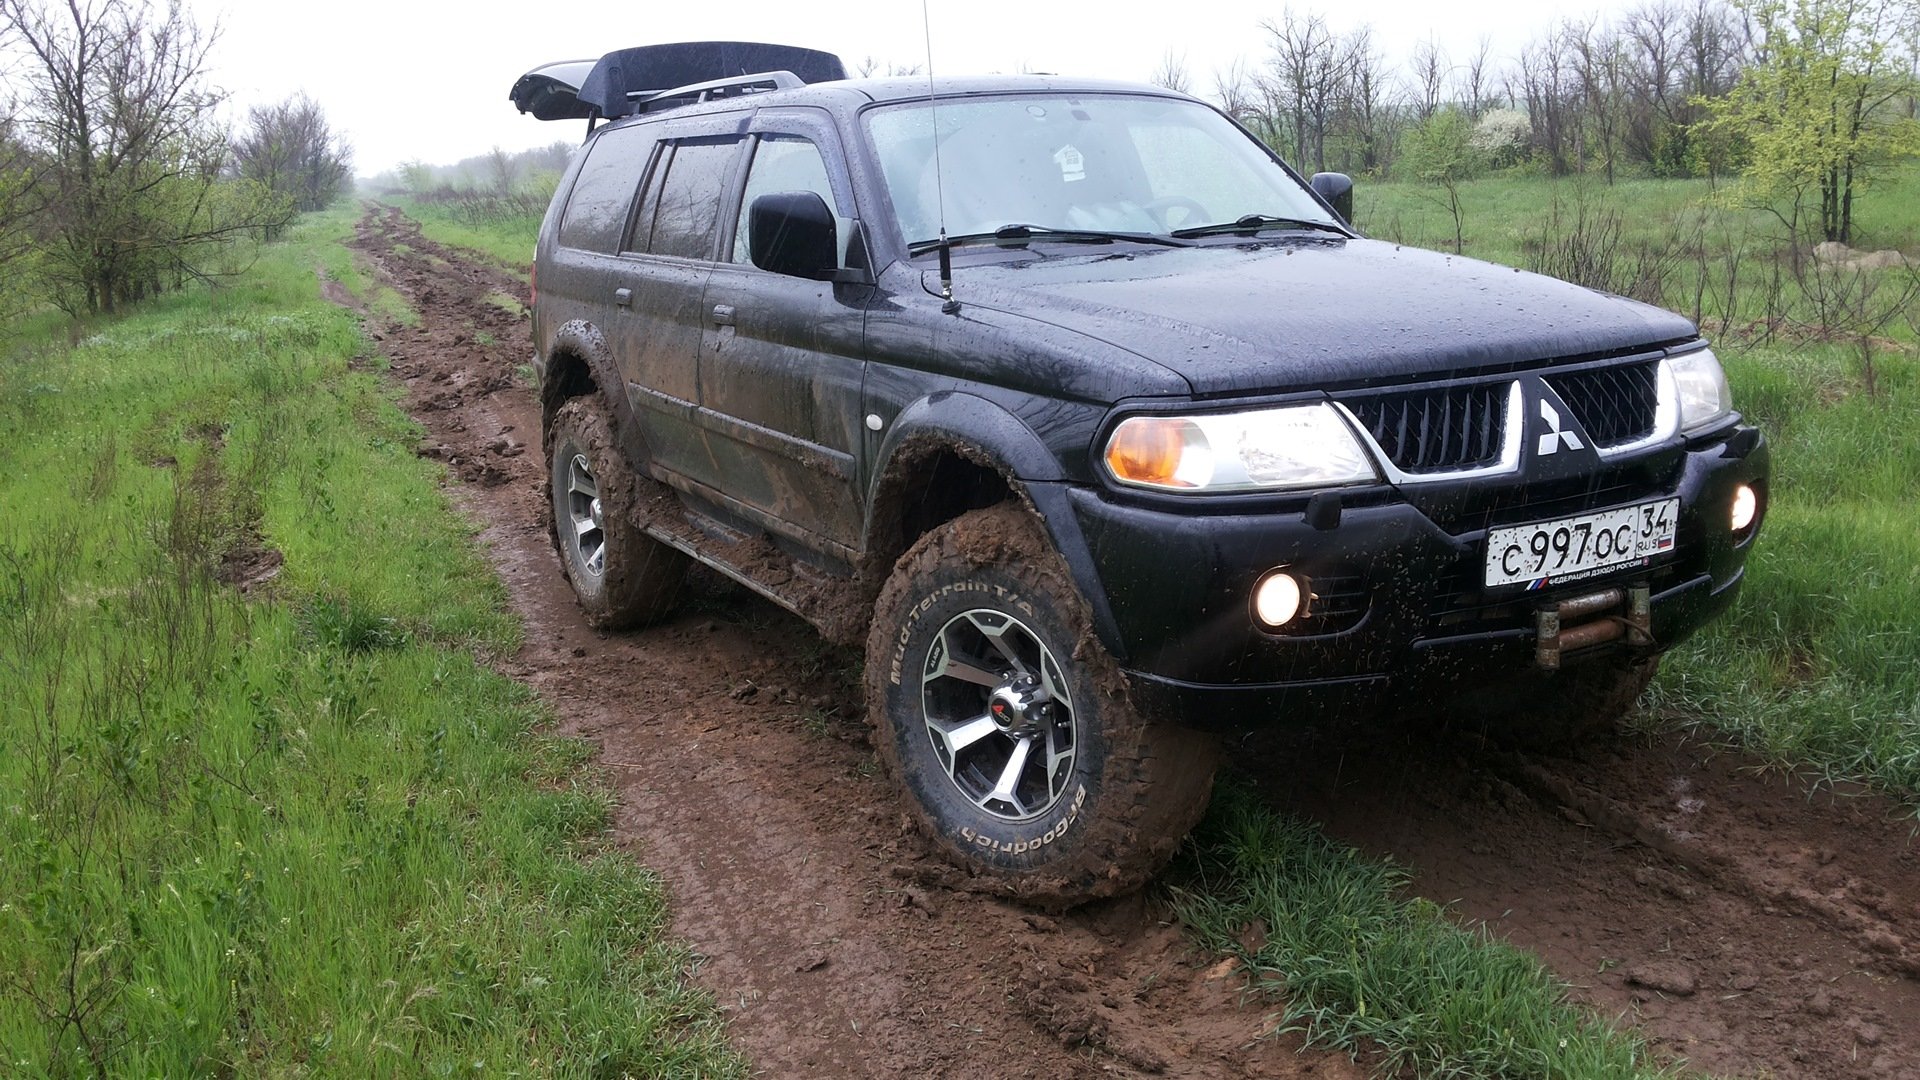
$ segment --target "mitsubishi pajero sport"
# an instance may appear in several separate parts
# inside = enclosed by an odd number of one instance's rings
[[[533,322],[557,549],[590,621],[613,628],[661,618],[694,559],[809,620],[834,641],[866,643],[866,694],[878,751],[932,842],[999,892],[1057,904],[1133,889],[1159,869],[1206,805],[1213,764],[1206,729],[1289,722],[1323,709],[1465,714],[1526,741],[1565,740],[1616,718],[1648,683],[1660,656],[1730,604],[1766,510],[1768,448],[1734,410],[1720,364],[1690,321],[1644,304],[1505,267],[1364,238],[1349,225],[1351,182],[1335,173],[1304,179],[1232,119],[1204,102],[1156,87],[1042,76],[850,81],[834,57],[804,49],[720,42],[644,47],[529,72],[512,92],[523,112],[588,121],[589,136],[561,182],[538,237]]]

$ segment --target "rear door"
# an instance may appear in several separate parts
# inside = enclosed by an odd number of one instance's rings
[[[700,400],[714,458],[729,479],[725,490],[803,544],[840,558],[851,558],[861,539],[856,453],[862,444],[863,319],[872,290],[869,286],[803,279],[762,271],[750,262],[746,211],[757,195],[808,190],[819,194],[836,215],[843,268],[848,242],[858,215],[839,140],[827,112],[809,108],[769,108],[754,116],[741,199],[728,224],[720,260],[707,282],[699,368]]]

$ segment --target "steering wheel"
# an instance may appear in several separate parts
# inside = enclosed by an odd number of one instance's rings
[[[1171,211],[1184,209],[1188,212],[1177,227],[1191,227],[1210,223],[1211,216],[1204,206],[1191,198],[1176,195],[1156,199],[1142,205],[1141,209],[1154,217],[1161,226],[1171,232],[1176,227],[1171,217]]]

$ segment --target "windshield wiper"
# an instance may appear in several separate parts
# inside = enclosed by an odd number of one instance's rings
[[[1180,247],[1186,246],[1180,239],[1149,233],[1049,228],[1045,226],[1015,223],[1002,226],[992,231],[959,235],[947,238],[950,245],[991,244],[1001,246],[1025,247],[1033,240],[1069,243],[1098,243],[1131,242]],[[915,256],[938,250],[941,241],[935,239],[915,242],[909,245],[909,254]]]
[[[1346,229],[1328,222],[1289,217],[1258,214],[1247,214],[1233,221],[1173,230],[1171,236],[1184,239],[1235,233],[1245,233],[1249,234],[1271,229],[1305,229],[1332,232],[1344,236],[1350,235]]]

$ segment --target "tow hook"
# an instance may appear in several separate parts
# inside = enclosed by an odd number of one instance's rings
[[[1623,639],[1632,647],[1641,649],[1653,647],[1650,611],[1650,587],[1645,584],[1635,584],[1569,598],[1536,612],[1536,663],[1542,670],[1559,670],[1564,652]]]

